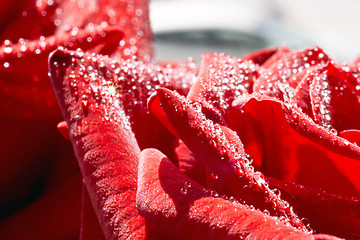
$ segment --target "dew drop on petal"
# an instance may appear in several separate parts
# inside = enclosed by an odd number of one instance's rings
[[[269,216],[270,214],[270,212],[266,209],[264,210],[263,211],[264,214]]]
[[[11,53],[13,49],[10,47],[5,47],[3,51],[6,53]]]
[[[7,39],[7,40],[4,41],[3,46],[9,46],[13,43],[11,41]]]
[[[219,195],[215,190],[211,190],[210,193],[211,196],[214,197],[218,197]]]
[[[188,188],[186,187],[182,187],[180,190],[181,194],[182,194],[186,195],[188,192]]]
[[[309,219],[305,218],[302,218],[301,221],[306,227],[309,227],[310,226],[310,222]]]
[[[330,132],[335,135],[337,135],[337,130],[333,128],[329,130],[331,131]]]
[[[211,173],[211,177],[213,180],[217,180],[218,179],[218,175],[214,173]]]
[[[89,103],[88,100],[83,100],[82,99],[81,104],[84,109],[87,109],[89,107]]]
[[[277,189],[275,189],[277,188],[273,189],[273,191],[275,194],[276,195],[279,197],[281,196],[281,192]]]

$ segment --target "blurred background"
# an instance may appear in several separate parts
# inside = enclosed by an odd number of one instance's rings
[[[218,51],[226,53],[232,56],[240,57],[245,54],[264,47],[286,45],[292,48],[296,49],[318,45],[333,58],[341,62],[350,62],[360,55],[360,33],[359,29],[360,17],[359,11],[360,7],[360,1],[352,0],[304,0],[300,1],[278,0],[152,0],[150,6],[151,22],[155,36],[155,46],[157,59],[170,60],[186,59],[190,56],[198,62],[202,53]]]

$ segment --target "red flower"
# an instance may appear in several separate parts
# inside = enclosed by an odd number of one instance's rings
[[[359,178],[360,163],[359,106],[359,68],[357,64],[347,66],[335,62],[318,47],[295,51],[285,47],[264,49],[238,59],[222,54],[205,54],[199,69],[194,63],[158,63],[151,60],[151,32],[149,27],[147,1],[124,2],[98,1],[78,2],[62,1],[26,1],[18,6],[6,2],[16,17],[1,26],[5,42],[0,52],[3,62],[0,74],[3,87],[2,122],[7,129],[1,141],[9,149],[3,153],[4,159],[12,159],[3,168],[4,187],[11,181],[19,184],[29,162],[17,149],[22,149],[30,159],[31,171],[23,179],[29,181],[28,185],[21,185],[23,191],[29,191],[36,181],[50,181],[36,197],[37,201],[0,223],[0,233],[4,238],[65,239],[79,237],[83,239],[237,239],[251,238],[258,239],[317,239],[358,238],[360,233]],[[71,141],[81,173],[73,165],[72,152],[65,149],[66,144],[50,130],[59,119],[55,101],[47,92],[51,87],[47,74],[47,58],[50,52],[49,71],[56,97],[65,121],[58,125],[59,130]],[[13,189],[7,188],[1,192],[7,197],[1,205],[3,209],[22,198]],[[32,218],[32,223],[17,231],[12,230]],[[22,37],[14,29],[29,29]],[[44,153],[44,146],[51,146],[54,153]],[[39,226],[36,237],[28,233]],[[25,130],[29,135],[19,138]],[[28,26],[30,19],[37,23]]]
[[[316,123],[304,114],[291,98],[282,100],[253,92],[253,88],[260,79],[264,67],[249,62],[215,54],[206,56],[196,81],[192,85],[187,99],[172,91],[158,88],[164,86],[185,93],[186,89],[176,87],[183,85],[160,66],[128,60],[116,60],[99,56],[95,58],[88,54],[58,51],[50,58],[51,75],[62,110],[69,127],[69,131],[84,178],[96,211],[106,238],[144,237],[171,238],[199,237],[239,238],[253,234],[259,238],[299,234],[299,238],[309,238],[308,221],[314,222],[314,230],[349,237],[357,231],[358,207],[356,186],[359,182],[355,171],[346,170],[357,167],[358,147]],[[157,95],[152,96],[148,103],[151,110],[176,137],[173,141],[146,110],[146,100],[157,89]],[[141,156],[137,142],[141,143],[142,148],[150,147],[150,143],[142,140],[150,136],[154,139],[160,137],[163,141],[154,141],[151,145],[168,153],[169,159],[156,150],[145,150]],[[346,174],[348,180],[337,186],[329,181],[339,183],[341,174]],[[312,180],[308,177],[314,164],[318,169]],[[189,149],[176,147],[177,138],[181,139],[180,145],[186,144]],[[319,159],[320,163],[310,163],[312,154]],[[341,167],[333,171],[328,162],[332,162]],[[290,86],[278,90],[290,95]],[[326,173],[334,174],[334,179],[329,180],[325,177]],[[260,224],[263,231],[257,232],[254,224]],[[137,183],[137,165],[140,160],[139,178]],[[247,219],[247,223],[233,221],[243,218]],[[285,137],[292,139],[292,144],[288,146]],[[333,232],[333,224],[342,225]],[[307,218],[301,220],[294,212]],[[296,151],[300,147],[310,151]],[[221,216],[220,211],[231,211]],[[317,237],[332,238],[328,236],[313,235]],[[153,134],[153,129],[157,129],[158,135]],[[190,180],[184,173],[195,178]],[[286,84],[282,82],[273,80],[277,84]],[[268,224],[261,222],[265,217]],[[209,208],[200,207],[206,203]],[[255,171],[254,167],[265,174]]]

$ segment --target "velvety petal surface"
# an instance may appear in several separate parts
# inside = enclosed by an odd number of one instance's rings
[[[121,95],[115,92],[109,83],[97,78],[91,79],[78,75],[66,74],[73,71],[77,66],[82,65],[78,55],[65,52],[59,50],[52,54],[50,61],[50,70],[52,82],[64,117],[68,126],[70,135],[83,177],[97,216],[105,236],[110,239],[143,239],[145,232],[145,223],[142,217],[138,215],[135,204],[137,180],[137,166],[140,153],[135,137],[131,131],[131,127],[123,109]],[[94,62],[100,63],[100,59]],[[98,94],[94,94],[94,88]]]
[[[270,47],[268,48],[264,48],[250,53],[242,57],[240,57],[244,60],[252,61],[253,62],[259,65],[262,65],[274,55],[279,49],[274,47]]]
[[[172,239],[337,239],[337,238],[325,235],[308,235],[290,226],[286,225],[277,219],[264,214],[261,212],[250,208],[235,201],[230,201],[220,197],[216,197],[197,183],[184,174],[164,155],[156,149],[146,149],[142,151],[140,160],[137,199],[137,205],[139,213],[146,218],[148,222],[157,226],[165,234]]]

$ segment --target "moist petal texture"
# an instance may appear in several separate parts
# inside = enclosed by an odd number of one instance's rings
[[[97,216],[105,236],[109,239],[143,239],[145,232],[145,223],[143,218],[137,213],[135,204],[137,180],[137,167],[140,151],[123,108],[119,94],[112,92],[110,86],[95,81],[87,81],[78,76],[66,75],[66,72],[77,64],[76,60],[74,55],[61,51],[57,51],[50,57],[50,72],[55,91],[70,133],[70,137],[87,188]],[[96,85],[101,100],[93,94],[92,89]],[[76,82],[76,89],[73,88]]]
[[[287,226],[278,220],[259,211],[251,209],[241,204],[213,196],[201,186],[179,171],[179,169],[164,155],[156,149],[146,149],[142,151],[140,160],[137,199],[137,205],[139,213],[143,216],[151,223],[159,227],[169,238],[178,239],[288,239],[337,239],[337,238],[325,235],[309,235],[297,230],[293,227]]]

